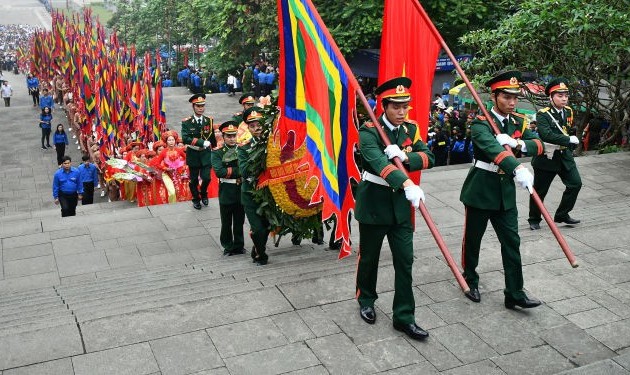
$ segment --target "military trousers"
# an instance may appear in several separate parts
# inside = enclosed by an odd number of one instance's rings
[[[210,172],[211,166],[210,165],[206,166],[189,166],[190,174],[190,178],[189,185],[192,196],[193,202],[198,202],[202,199],[207,197],[207,191],[210,181]],[[199,179],[201,179],[201,186],[199,186]]]
[[[219,204],[221,223],[220,241],[225,253],[226,252],[230,252],[234,250],[239,250],[244,248],[244,237],[243,230],[245,215],[244,207],[239,203],[227,205],[223,204]]]
[[[462,252],[462,266],[464,270],[464,277],[471,288],[477,288],[479,284],[479,276],[476,270],[479,260],[479,256],[482,239],[487,227],[488,221],[492,224],[501,246],[501,253],[504,272],[505,284],[504,295],[516,299],[524,298],[522,266],[520,251],[520,237],[518,233],[518,213],[516,208],[505,210],[487,210],[466,206],[464,236]]]
[[[561,221],[565,219],[569,216],[569,212],[574,208],[580,190],[582,186],[581,177],[574,162],[571,167],[567,169],[563,166],[559,172],[550,171],[534,168],[534,188],[543,202],[548,192],[554,178],[557,174],[565,186],[565,190],[562,196],[561,201],[554,215],[554,219]],[[531,223],[539,223],[541,220],[541,213],[539,208],[536,204],[534,200],[530,197],[529,210],[529,217],[528,221]]]
[[[267,219],[256,212],[258,207],[257,205],[247,204],[243,204],[246,215],[250,225],[250,235],[254,245],[254,249],[251,254],[252,258],[256,260],[267,260],[268,258],[266,251],[266,245],[269,234],[269,223]]]
[[[373,306],[378,296],[376,291],[379,260],[383,241],[386,236],[391,250],[395,275],[395,287],[393,305],[393,319],[395,323],[408,324],[415,323],[415,303],[412,285],[413,246],[412,238],[413,234],[412,228],[393,225],[376,225],[359,223],[360,245],[356,281],[356,298],[361,306]]]

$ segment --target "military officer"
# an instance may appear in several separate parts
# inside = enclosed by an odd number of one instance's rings
[[[531,308],[540,305],[540,301],[528,297],[523,289],[522,266],[520,252],[520,239],[518,231],[515,182],[521,187],[531,190],[534,176],[509,152],[502,147],[507,144],[514,151],[519,150],[530,155],[541,155],[544,150],[543,144],[528,128],[524,121],[524,116],[514,113],[520,91],[519,81],[522,75],[517,71],[508,71],[497,75],[485,83],[490,88],[493,105],[490,113],[501,132],[496,137],[485,116],[479,116],[472,122],[471,129],[474,157],[473,165],[469,171],[461,190],[460,199],[465,206],[465,218],[464,237],[462,249],[462,263],[465,278],[471,290],[464,295],[474,302],[480,302],[481,297],[478,288],[479,276],[476,271],[482,239],[489,220],[495,230],[500,243],[505,278],[504,301],[505,307],[512,309],[516,306],[523,308]],[[521,133],[521,139],[517,140],[511,136],[517,131]]]
[[[245,216],[244,208],[241,203],[241,175],[238,166],[238,160],[236,140],[237,130],[237,124],[233,121],[228,121],[221,124],[219,128],[222,133],[224,143],[223,147],[213,150],[212,155],[212,166],[216,175],[219,179],[219,203],[221,222],[220,242],[224,250],[224,255],[245,254],[244,243],[243,228]]]
[[[251,137],[249,130],[247,125],[242,119],[243,112],[249,108],[253,107],[255,103],[255,98],[253,93],[245,93],[239,98],[239,102],[243,107],[243,111],[234,114],[233,120],[238,124],[238,129],[236,141],[238,145],[241,145],[248,142]]]
[[[251,254],[254,262],[258,265],[266,265],[268,261],[268,256],[266,253],[266,245],[269,234],[269,222],[265,217],[258,214],[257,211],[259,204],[255,202],[250,192],[255,189],[255,180],[256,176],[251,176],[248,170],[250,159],[250,155],[254,146],[259,143],[263,130],[263,120],[262,109],[258,107],[252,107],[243,112],[243,121],[247,124],[252,137],[249,142],[244,145],[238,147],[238,164],[241,174],[243,180],[241,186],[241,201],[251,228],[251,237],[254,245]]]
[[[580,141],[574,134],[575,130],[573,126],[573,110],[567,105],[569,98],[568,82],[565,78],[559,77],[548,83],[545,89],[545,94],[549,96],[551,105],[538,111],[536,116],[539,136],[541,140],[545,142],[545,154],[533,157],[531,163],[534,169],[534,187],[541,199],[544,199],[554,178],[557,174],[565,186],[565,190],[560,203],[554,215],[554,221],[558,223],[564,223],[572,225],[580,223],[580,220],[572,218],[568,213],[573,209],[582,185],[580,175],[573,157],[573,151]],[[528,222],[531,230],[540,230],[541,213],[534,200],[530,198]]]
[[[369,324],[374,324],[376,319],[374,303],[378,296],[376,290],[378,265],[383,239],[387,237],[392,254],[395,272],[395,292],[393,304],[393,324],[395,329],[403,332],[413,339],[424,340],[429,334],[415,323],[415,304],[412,285],[413,246],[412,242],[413,230],[411,216],[424,196],[423,190],[393,165],[393,157],[399,157],[408,171],[413,171],[431,168],[434,164],[434,156],[420,138],[418,127],[407,119],[411,97],[409,90],[412,81],[408,78],[402,77],[389,80],[378,87],[376,92],[384,111],[377,124],[367,122],[359,129],[361,164],[363,168],[362,180],[357,187],[355,214],[359,223],[360,249],[356,281],[356,294],[360,307],[360,317]],[[375,127],[381,127],[389,138],[391,144],[386,148]]]
[[[210,180],[211,156],[211,149],[215,147],[217,142],[213,130],[213,119],[204,115],[205,107],[205,94],[199,93],[190,97],[189,101],[192,105],[194,115],[190,117],[186,118],[182,121],[182,140],[187,147],[186,152],[186,161],[190,171],[190,180],[189,184],[192,195],[193,208],[200,210],[202,202],[206,207],[208,204],[207,191]],[[201,185],[199,188],[199,179],[201,179]]]

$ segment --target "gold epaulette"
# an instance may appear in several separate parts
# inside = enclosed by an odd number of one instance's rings
[[[477,115],[476,118],[477,119],[483,121],[487,121],[487,118],[485,116],[481,115]]]
[[[526,117],[526,115],[516,112],[512,112],[514,113],[510,113],[516,117],[522,118],[525,119]]]
[[[369,128],[373,128],[375,127],[374,123],[370,122],[366,122],[364,125]]]
[[[541,113],[544,113],[549,111],[551,109],[550,107],[546,107],[538,111]]]
[[[408,123],[412,124],[417,126],[418,125],[417,121],[410,119],[405,119],[405,122]]]

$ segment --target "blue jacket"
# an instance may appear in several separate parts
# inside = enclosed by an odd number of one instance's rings
[[[56,171],[54,175],[52,188],[53,190],[53,198],[58,199],[60,191],[66,194],[72,194],[74,193],[83,194],[83,185],[81,180],[80,173],[76,167],[70,167],[72,168],[68,171],[66,173],[65,169],[61,168]]]
[[[27,79],[27,87],[28,89],[37,88],[39,87],[39,81],[36,77],[32,77],[32,78]]]
[[[52,115],[50,114],[41,114],[40,117],[40,122],[41,128],[46,129],[50,129],[51,127]]]
[[[52,109],[54,108],[54,104],[52,95],[48,95],[46,96],[41,96],[40,99],[40,108],[49,107]]]
[[[91,163],[87,164],[83,163],[78,167],[78,169],[80,173],[81,181],[84,183],[89,182],[93,182],[95,186],[96,185],[98,184],[98,178],[97,169],[95,165]]]
[[[65,132],[61,133],[57,133],[56,131],[53,135],[53,144],[63,144],[67,145],[69,144],[67,135]]]

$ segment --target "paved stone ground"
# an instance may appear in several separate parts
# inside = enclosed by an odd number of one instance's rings
[[[337,262],[335,253],[315,245],[291,246],[287,238],[270,251],[270,264],[256,268],[245,256],[223,257],[218,244],[219,218],[216,200],[206,209],[195,211],[186,203],[138,208],[125,202],[101,203],[78,208],[78,217],[62,218],[50,198],[50,178],[55,169],[54,152],[39,149],[39,129],[21,75],[10,80],[16,92],[11,108],[0,107],[0,126],[6,136],[0,158],[0,375],[31,374],[371,374],[630,374],[630,256],[627,223],[630,218],[630,154],[626,153],[577,158],[584,184],[574,216],[584,220],[578,227],[559,227],[578,259],[581,267],[572,270],[547,227],[533,233],[526,227],[527,195],[518,193],[526,289],[545,303],[532,311],[507,311],[502,304],[503,273],[496,235],[490,229],[484,238],[480,269],[482,302],[474,305],[462,295],[421,219],[414,237],[415,256],[414,275],[418,323],[431,332],[426,343],[412,342],[391,327],[394,270],[387,248],[382,254],[379,284],[378,321],[370,327],[358,317],[353,285],[356,256]],[[428,207],[455,259],[459,259],[464,210],[457,197],[467,170],[464,166],[433,169],[422,176]],[[165,90],[170,123],[175,124],[189,112],[186,90],[175,88]],[[239,107],[235,99],[219,94],[210,96],[208,112],[221,122]],[[555,209],[561,194],[561,183],[554,182],[546,205]],[[64,119],[58,109],[55,119]]]

